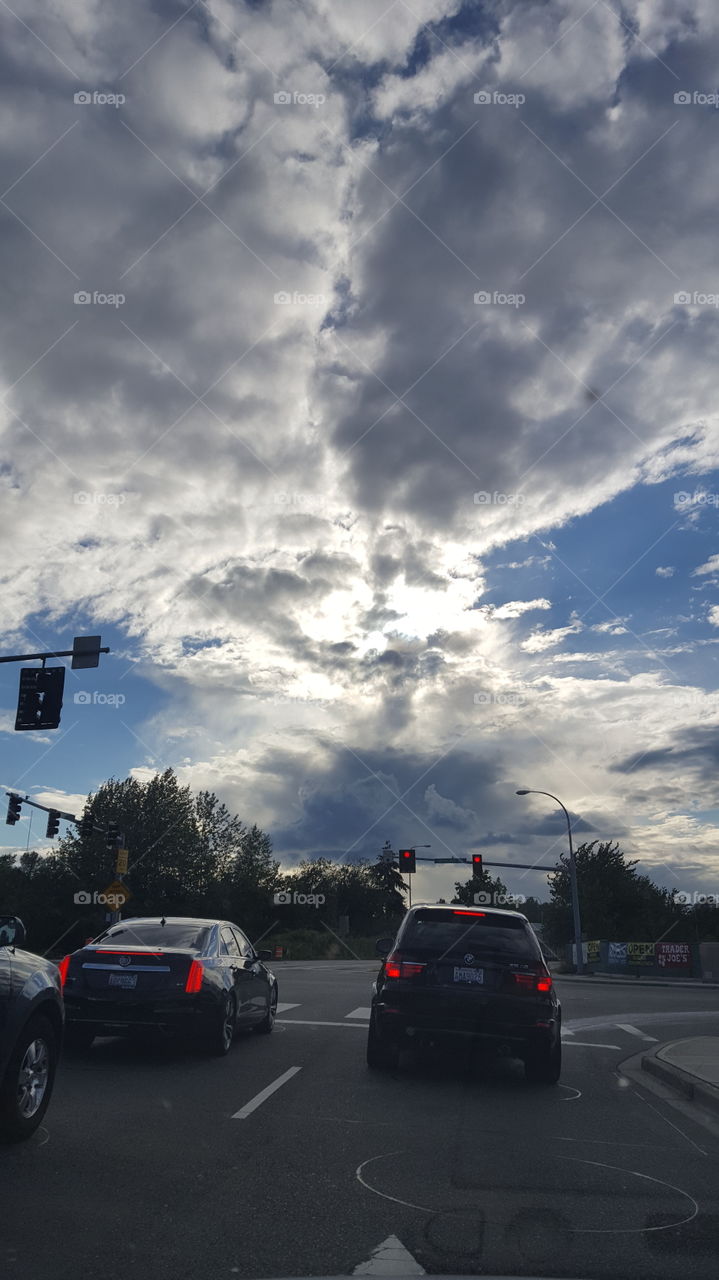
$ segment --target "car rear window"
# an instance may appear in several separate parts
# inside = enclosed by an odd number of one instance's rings
[[[191,923],[176,923],[168,922],[164,926],[156,922],[139,922],[130,922],[103,935],[95,941],[105,946],[115,943],[119,945],[158,946],[204,950],[210,931],[208,927],[200,927]]]
[[[452,954],[459,950],[473,950],[475,954],[490,953],[511,959],[541,960],[541,951],[525,921],[512,917],[499,918],[488,915],[458,914],[449,910],[445,912],[417,912],[408,921],[401,938],[401,948],[430,955]]]

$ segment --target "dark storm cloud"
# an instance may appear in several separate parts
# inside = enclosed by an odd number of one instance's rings
[[[676,742],[665,747],[636,752],[609,767],[611,771],[628,774],[647,770],[672,768],[678,772],[688,768],[704,783],[714,786],[719,766],[719,726],[697,726],[677,732]]]

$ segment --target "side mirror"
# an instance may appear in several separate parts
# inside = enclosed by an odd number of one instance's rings
[[[0,916],[0,946],[17,946],[22,947],[26,940],[26,931],[23,923],[18,917],[12,916]]]
[[[273,953],[271,949],[260,949],[257,954],[259,960],[264,961],[273,959]]]
[[[389,954],[393,946],[394,942],[394,938],[382,938],[376,941],[376,950],[378,954],[384,958]]]

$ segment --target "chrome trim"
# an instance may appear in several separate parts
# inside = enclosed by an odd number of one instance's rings
[[[98,964],[85,962],[82,966],[83,969],[102,970],[109,970],[124,973],[140,972],[167,973],[171,972],[170,966],[155,966],[133,965],[129,968],[115,964]]]

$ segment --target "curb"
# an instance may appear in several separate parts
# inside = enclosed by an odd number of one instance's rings
[[[641,1057],[641,1067],[691,1101],[698,1103],[719,1114],[719,1089],[676,1066],[658,1059],[655,1054],[676,1042],[661,1045]]]
[[[646,978],[641,976],[633,977],[614,977],[599,974],[593,975],[562,974],[552,970],[552,976],[558,980],[568,980],[572,982],[590,982],[595,985],[608,985],[617,987],[632,985],[679,988],[685,990],[694,990],[719,989],[719,982],[706,982],[699,980],[688,981],[680,980]]]

